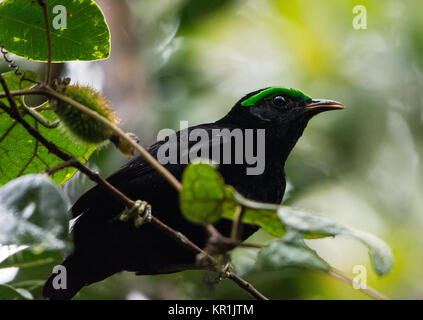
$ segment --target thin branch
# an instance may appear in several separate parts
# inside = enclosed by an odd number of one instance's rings
[[[58,171],[69,167],[73,167],[77,164],[78,160],[77,159],[72,157],[70,160],[64,162],[59,164],[54,167],[45,169],[44,172],[45,173],[49,175],[52,175]]]
[[[39,123],[45,127],[45,128],[52,129],[56,128],[60,125],[61,121],[60,120],[50,121],[42,116],[38,111],[34,108],[29,107],[23,104],[22,106],[27,113],[32,117]]]
[[[371,287],[367,286],[367,288],[363,288],[357,289],[363,292],[369,296],[377,300],[390,300],[390,299]],[[332,268],[327,274],[328,274],[336,278],[346,282],[353,286],[354,283],[353,280],[339,272],[338,270]]]
[[[11,91],[9,92],[10,96],[14,96],[33,95],[46,95],[46,94],[45,90],[40,88],[41,87],[35,87],[31,89],[24,89]],[[6,98],[8,94],[4,93],[0,93],[0,99],[2,98]]]
[[[268,300],[268,298],[263,295],[248,282],[236,274],[232,272],[229,272],[228,277],[230,279],[235,282],[239,286],[245,290],[258,300]]]
[[[214,258],[191,241],[184,235],[182,233],[175,230],[159,220],[153,216],[152,217],[151,223],[157,227],[157,228],[171,236],[173,238],[180,243],[194,252],[201,255],[208,260],[209,264],[215,268],[218,264]]]
[[[102,123],[108,127],[112,130],[121,138],[127,142],[142,155],[144,159],[148,161],[177,191],[182,191],[182,186],[180,182],[161,164],[144,148],[137,143],[126,135],[121,129],[107,119],[96,112],[90,109],[78,102],[54,90],[47,86],[44,86],[45,93],[46,93],[75,107],[81,111],[89,115]]]
[[[46,30],[47,43],[48,53],[48,60],[46,73],[45,78],[45,82],[46,84],[50,84],[51,76],[52,53],[52,49],[51,34],[49,18],[47,6],[47,0],[38,0],[39,5],[42,7],[43,11],[44,18]]]
[[[214,226],[215,225],[210,224],[206,224],[205,227],[205,228],[209,235],[209,237],[214,237],[212,236],[219,237],[220,235],[220,234]]]

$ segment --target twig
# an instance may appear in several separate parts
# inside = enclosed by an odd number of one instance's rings
[[[192,251],[198,254],[200,254],[205,258],[206,258],[211,266],[216,267],[217,263],[215,259],[214,258],[191,241],[184,235],[182,233],[175,230],[162,222],[158,219],[153,216],[151,222],[155,226],[162,231],[166,233],[179,242],[188,248]]]
[[[42,107],[41,105],[39,109],[29,107],[22,103],[22,107],[23,107],[25,112],[29,114],[32,117],[39,123],[45,127],[49,129],[53,129],[58,127],[60,125],[61,121],[60,119],[54,121],[50,121],[42,116],[39,112]]]
[[[74,100],[52,89],[45,85],[44,89],[46,93],[75,107],[81,111],[89,115],[102,123],[108,127],[112,130],[121,138],[126,141],[142,155],[144,159],[148,161],[177,191],[182,191],[182,186],[180,182],[144,148],[137,143],[126,135],[121,129],[99,114]]]
[[[46,29],[47,44],[48,52],[48,60],[46,73],[45,78],[45,83],[50,85],[51,75],[52,53],[51,33],[50,26],[48,11],[47,6],[47,0],[38,0],[39,5],[42,7]]]
[[[229,272],[228,277],[230,279],[240,286],[242,288],[245,290],[258,300],[268,300],[268,298],[263,295],[248,282],[236,274],[232,272]]]
[[[218,236],[216,237],[220,236],[220,234],[215,227],[211,224],[206,224],[205,227],[206,231],[208,232],[209,236]]]
[[[390,300],[389,298],[380,293],[376,290],[368,286],[365,290],[364,288],[357,289],[365,293],[369,296],[377,300]],[[339,271],[333,268],[327,273],[330,275],[336,278],[346,282],[353,286],[353,280],[339,272]]]
[[[69,160],[59,164],[54,167],[45,169],[44,172],[49,175],[52,175],[58,171],[68,167],[73,167],[77,164],[78,160],[76,158],[72,158]]]
[[[35,87],[31,89],[24,89],[11,91],[10,90],[9,95],[13,97],[14,96],[33,95],[44,95],[46,94],[44,89],[42,89],[39,87]],[[0,93],[0,98],[6,98],[8,95],[5,93]]]

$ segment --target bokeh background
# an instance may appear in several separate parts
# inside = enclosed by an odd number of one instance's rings
[[[355,1],[351,0],[159,0],[97,0],[111,29],[112,39],[112,55],[107,61],[55,64],[55,75],[69,76],[75,81],[94,86],[107,96],[118,113],[124,130],[136,133],[145,147],[154,142],[159,130],[165,128],[179,129],[179,120],[188,120],[191,125],[213,121],[224,115],[241,96],[251,91],[268,86],[283,86],[297,88],[316,98],[336,99],[348,107],[342,112],[323,114],[313,120],[287,162],[289,190],[284,203],[331,218],[341,223],[374,233],[388,243],[393,251],[396,263],[392,273],[379,279],[372,270],[366,248],[353,240],[339,238],[312,240],[306,242],[335,267],[352,278],[354,265],[363,265],[367,268],[368,284],[391,298],[414,299],[423,297],[423,198],[423,173],[421,162],[423,149],[423,2],[418,0]],[[122,273],[82,290],[77,299],[233,299],[250,298],[230,281],[224,281],[213,287],[209,284],[211,276],[202,272],[190,271],[171,275],[138,277],[128,273]],[[243,249],[234,253],[235,268],[271,299],[368,299],[366,295],[335,279],[312,271],[289,269],[278,272],[257,272],[249,268],[255,251]],[[107,176],[127,160],[110,146],[96,152],[88,164]],[[0,275],[1,281],[43,279],[51,272],[51,265],[20,270],[8,270]],[[93,184],[77,174],[64,188],[73,201]],[[367,11],[367,29],[356,30],[353,26],[355,5],[364,5]],[[43,65],[17,60],[23,68],[42,71]],[[263,242],[270,238],[263,232],[258,232],[252,241]]]

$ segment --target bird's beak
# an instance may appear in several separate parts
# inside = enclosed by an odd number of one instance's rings
[[[313,109],[316,111],[326,111],[340,109],[344,109],[345,107],[342,103],[335,101],[331,100],[317,99],[312,99],[310,103],[305,106],[306,109]]]

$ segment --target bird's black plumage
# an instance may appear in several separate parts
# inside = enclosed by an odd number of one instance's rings
[[[97,186],[86,193],[76,202],[71,211],[73,216],[77,218],[73,228],[74,250],[63,263],[67,271],[67,289],[54,289],[53,285],[54,273],[44,286],[43,295],[51,299],[70,299],[84,286],[104,279],[123,270],[132,271],[141,275],[165,273],[183,270],[195,262],[196,255],[148,223],[136,229],[132,223],[119,221],[114,219],[124,208],[121,203]],[[222,164],[218,167],[227,185],[231,185],[239,192],[250,199],[273,203],[281,203],[285,189],[285,181],[284,164],[290,152],[300,137],[308,122],[314,115],[322,111],[340,108],[342,105],[333,101],[321,100],[314,100],[296,90],[280,88],[268,88],[253,92],[238,101],[227,115],[214,123],[204,124],[178,132],[177,137],[189,134],[193,129],[200,128],[205,130],[212,139],[213,129],[265,129],[265,169],[261,175],[246,175],[246,164]],[[199,246],[204,247],[206,239],[204,228],[185,220],[179,210],[178,195],[171,185],[141,157],[133,159],[111,176],[107,180],[133,200],[143,200],[152,205],[153,215],[185,235]],[[167,164],[166,167],[179,181],[187,164]],[[222,234],[229,235],[231,222],[224,219],[215,225]],[[155,158],[161,145],[171,142],[159,141],[152,145],[148,150]],[[244,239],[256,230],[256,226],[244,225],[243,234]],[[189,148],[196,143],[190,142]]]

